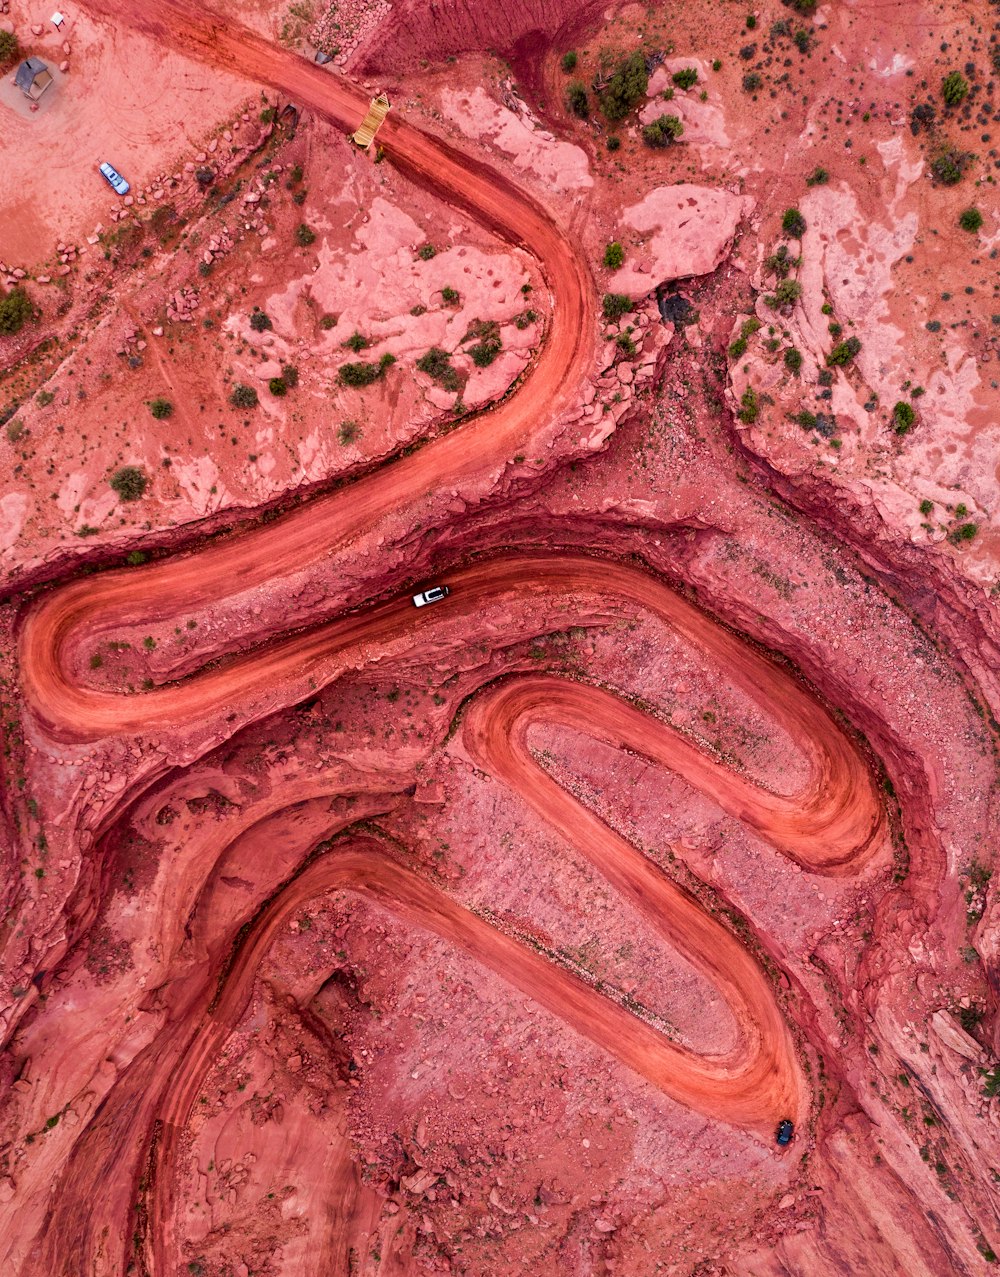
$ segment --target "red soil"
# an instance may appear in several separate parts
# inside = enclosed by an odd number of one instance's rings
[[[919,570],[902,580],[897,549],[854,555],[826,490],[796,489],[762,462],[775,440],[763,423],[745,439],[723,410],[724,353],[750,288],[745,264],[725,262],[737,224],[768,191],[718,194],[688,184],[648,207],[719,207],[714,239],[635,215],[647,192],[623,190],[616,220],[571,192],[533,192],[500,156],[416,126],[417,105],[390,115],[378,138],[393,169],[533,260],[552,305],[524,381],[495,405],[287,512],[171,555],[13,595],[7,609],[3,1016],[0,1256],[18,1275],[499,1272],[976,1273],[992,1259],[998,1121],[981,1088],[995,1042],[995,936],[989,901],[996,711],[972,677],[988,658],[992,604],[962,611],[967,583],[951,579],[937,615]],[[205,65],[255,79],[345,131],[357,126],[369,94],[245,29],[177,0],[150,6],[97,0],[88,9]],[[554,54],[524,53],[524,32],[566,28],[558,6],[456,11],[428,43],[425,6],[407,2],[387,22],[394,68],[489,42],[515,47],[539,96],[562,84]],[[679,275],[694,312],[659,331],[651,302],[601,336],[591,267],[619,224],[637,232],[626,292]],[[409,585],[444,578],[447,601],[415,611]],[[708,156],[728,127],[744,147],[751,122],[713,119],[702,140]],[[796,1122],[790,1150],[773,1143],[780,1119]],[[127,654],[110,672],[93,655],[115,645]],[[614,181],[594,148],[595,191]],[[633,5],[609,24],[654,20]],[[731,396],[751,377],[733,362]]]

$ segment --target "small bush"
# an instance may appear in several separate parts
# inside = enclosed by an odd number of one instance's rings
[[[980,211],[974,207],[970,207],[962,212],[958,220],[961,228],[966,231],[973,233],[978,232],[983,223],[983,217]]]
[[[342,385],[357,388],[368,386],[383,378],[387,369],[396,362],[395,357],[388,353],[384,353],[376,364],[363,362],[343,364],[338,371],[338,378]]]
[[[784,212],[782,220],[782,229],[785,234],[793,238],[801,239],[806,229],[806,222],[800,211],[796,208],[789,208]]]
[[[476,366],[482,368],[492,364],[502,349],[499,326],[495,321],[487,321],[475,320],[462,340],[466,341],[473,337],[478,338],[477,343],[469,349],[469,354]]]
[[[827,366],[845,366],[853,360],[862,347],[859,338],[851,337],[837,344],[826,357]]]
[[[254,308],[249,321],[251,329],[257,332],[263,332],[272,329],[273,325],[271,319],[265,312],[258,308]]]
[[[762,78],[757,72],[751,72],[744,75],[742,82],[743,89],[748,92],[755,92],[761,88],[762,84]]]
[[[141,468],[133,466],[125,466],[120,468],[112,474],[109,480],[109,484],[122,501],[129,502],[139,500],[144,494],[148,485],[148,479]]]
[[[297,366],[288,364],[282,366],[281,377],[289,389],[296,387],[299,381],[299,372]]]
[[[616,320],[633,309],[635,304],[626,294],[605,293],[602,300],[602,310],[605,320],[610,321]]]
[[[803,29],[799,29],[794,33],[793,41],[800,53],[807,54],[810,50],[812,46],[812,41],[811,37],[807,31]]]
[[[619,333],[615,339],[617,348],[628,358],[633,357],[637,352],[637,348],[631,336],[631,329],[627,332]]]
[[[417,255],[419,259],[426,261],[433,259],[437,253],[435,246],[430,243],[426,243],[417,250]]]
[[[895,405],[892,412],[892,427],[897,434],[902,435],[907,433],[912,427],[916,419],[916,414],[911,404],[904,401],[898,401]]]
[[[205,167],[197,169],[195,173],[196,180],[201,187],[206,188],[215,180],[215,172],[211,168]]]
[[[610,152],[614,152],[621,148],[621,139],[616,135],[610,135],[607,139],[607,150]]]
[[[566,94],[566,102],[568,110],[579,119],[587,119],[589,115],[589,100],[585,85],[578,79],[569,84]]]
[[[958,70],[953,70],[942,81],[941,87],[942,95],[947,106],[952,107],[959,105],[966,96],[969,90],[969,84]]]
[[[795,420],[802,429],[808,431],[816,428],[818,420],[817,416],[808,410],[803,409],[795,416]]]
[[[603,265],[607,268],[613,270],[618,270],[623,265],[625,257],[624,249],[620,242],[615,241],[606,246],[603,257]]]
[[[807,186],[812,187],[818,185],[825,185],[829,180],[829,174],[827,170],[819,166],[806,179]]]
[[[355,353],[359,353],[364,349],[368,347],[370,343],[365,336],[356,330],[347,340],[342,343],[343,347],[351,349]]]
[[[271,394],[277,397],[283,397],[287,392],[288,387],[285,380],[281,376],[271,378],[268,383],[268,387]]]
[[[665,114],[642,129],[642,139],[646,145],[658,149],[666,148],[683,134],[684,129],[679,117]]]
[[[672,82],[683,90],[687,90],[697,83],[698,79],[698,70],[694,67],[687,67],[673,73],[672,78]]]
[[[20,419],[15,418],[6,424],[6,436],[11,443],[15,443],[22,438],[26,432],[26,428]]]
[[[315,232],[306,224],[302,223],[296,228],[295,237],[299,246],[306,247],[312,244],[316,238]]]
[[[459,303],[460,299],[460,295],[459,291],[449,286],[447,286],[441,289],[441,294],[443,302],[448,305],[455,305]]]
[[[625,60],[611,78],[601,96],[601,103],[604,114],[611,121],[623,120],[637,104],[646,96],[649,78],[644,55],[637,50]]]
[[[757,394],[751,387],[747,387],[743,393],[740,401],[741,405],[738,415],[741,422],[748,424],[755,422],[759,414],[759,399]]]
[[[796,280],[784,279],[779,282],[773,295],[765,297],[765,302],[774,309],[791,304],[798,300],[802,292],[802,285]]]
[[[764,265],[767,272],[776,274],[779,278],[784,279],[793,267],[797,267],[800,263],[799,259],[791,258],[786,244],[780,244],[775,253],[766,258]]]
[[[576,68],[578,60],[578,54],[574,51],[567,51],[563,56],[561,60],[561,67],[563,71],[568,74]]]
[[[751,61],[756,54],[757,50],[756,44],[750,44],[740,48],[739,53],[740,60]]]
[[[342,446],[346,446],[357,441],[362,436],[362,431],[360,426],[357,421],[351,420],[345,420],[341,424],[338,430],[338,440]]]
[[[795,375],[798,375],[802,367],[804,361],[802,353],[796,347],[790,347],[784,351],[784,363],[786,368]]]
[[[277,111],[276,107],[268,107],[261,111],[259,119],[260,118],[261,123],[268,124],[275,122],[277,118]]]
[[[947,186],[958,184],[962,178],[969,159],[967,154],[959,152],[951,147],[946,147],[937,154],[931,163],[931,170],[934,181]]]
[[[745,352],[747,348],[747,339],[741,336],[732,341],[728,348],[728,354],[731,359],[735,360],[741,357]]]
[[[30,300],[23,288],[15,287],[4,297],[0,301],[0,335],[13,335],[19,332],[25,323],[31,320],[34,316],[34,309]]]
[[[428,375],[445,390],[451,392],[458,392],[461,388],[461,379],[457,371],[452,367],[450,353],[438,347],[432,347],[417,361],[416,366],[418,370]]]
[[[973,522],[967,522],[961,524],[952,531],[949,535],[949,539],[956,544],[963,542],[970,542],[975,538],[978,532],[978,525]]]
[[[324,330],[329,330],[336,326],[339,318],[335,315],[327,313],[323,315],[320,320],[320,327]]]
[[[5,30],[0,30],[0,67],[4,67],[16,60],[20,52],[19,44],[15,35]]]
[[[538,319],[537,315],[535,311],[529,308],[515,318],[515,327],[522,331],[526,329]]]
[[[817,9],[818,0],[782,0],[783,5],[804,16],[808,17],[813,15]]]
[[[172,402],[164,398],[156,398],[149,403],[150,412],[154,419],[160,420],[168,418],[173,413],[173,407]]]
[[[230,395],[230,403],[235,407],[243,409],[256,407],[259,401],[256,389],[241,383],[235,383]]]

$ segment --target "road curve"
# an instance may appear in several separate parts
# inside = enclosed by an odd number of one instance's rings
[[[297,572],[356,539],[389,513],[417,509],[430,495],[508,462],[539,427],[569,406],[593,355],[596,315],[592,277],[569,236],[530,195],[484,165],[395,116],[389,116],[378,138],[396,167],[511,243],[525,247],[536,256],[554,299],[552,319],[530,377],[513,397],[414,453],[241,537],[128,572],[110,572],[66,585],[45,596],[27,615],[20,636],[20,664],[36,684],[53,688],[65,677],[65,656],[72,636],[86,630],[149,622],[208,606],[227,596]],[[87,8],[118,23],[130,23],[155,38],[228,70],[266,82],[345,129],[355,129],[367,108],[367,97],[341,78],[263,40],[236,23],[222,23],[182,0],[161,0],[154,6],[139,0],[88,0]]]
[[[248,1005],[261,961],[281,926],[314,897],[337,889],[356,892],[377,900],[394,914],[453,942],[670,1097],[708,1116],[745,1128],[770,1141],[777,1121],[790,1114],[800,1117],[804,1106],[804,1088],[790,1036],[772,992],[756,963],[721,925],[630,847],[631,859],[648,867],[647,881],[633,902],[659,926],[664,907],[702,918],[704,940],[717,948],[719,969],[730,967],[730,981],[719,984],[737,1015],[741,1037],[730,1053],[703,1057],[670,1042],[664,1035],[581,980],[490,925],[417,874],[389,858],[375,838],[360,838],[312,863],[259,916],[231,965],[219,999],[188,1037],[155,1115],[160,1135],[154,1155],[147,1247],[151,1273],[170,1273],[181,1252],[172,1231],[177,1210],[175,1169],[187,1127],[208,1073]],[[602,825],[603,836],[614,841],[599,868],[612,867],[624,843]],[[607,876],[619,886],[620,873]]]

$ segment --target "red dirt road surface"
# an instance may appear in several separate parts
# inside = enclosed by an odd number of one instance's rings
[[[881,6],[787,4],[749,17],[708,5],[569,9],[525,0],[491,19],[457,4],[290,6],[243,0],[224,15],[181,0],[87,0],[87,19],[248,92],[201,150],[146,175],[89,244],[0,275],[38,303],[22,331],[0,336],[10,489],[0,494],[0,550],[38,529],[0,603],[3,903],[0,937],[0,1269],[20,1277],[370,1277],[541,1272],[567,1277],[982,1273],[998,1263],[997,954],[992,882],[999,740],[990,491],[942,461],[994,348],[968,333],[922,374],[897,360],[884,292],[924,245],[920,165],[995,117],[979,79],[986,38],[951,0],[969,101],[906,117],[948,34],[913,0],[899,34]],[[405,66],[371,156],[343,145],[368,108],[360,67]],[[111,460],[99,499],[84,469],[55,477],[67,427]],[[636,47],[649,83],[621,121],[609,107],[608,75]],[[227,465],[284,464],[261,506],[226,489]],[[396,353],[364,386],[336,373],[383,342]],[[385,307],[372,292],[370,236],[385,235]],[[918,405],[886,442],[880,411],[902,393]],[[648,131],[666,101],[684,122],[668,147]],[[138,435],[131,493],[110,475]],[[932,498],[906,486],[923,467],[941,478]],[[170,484],[205,521],[173,520]],[[973,267],[997,237],[991,223],[968,247]],[[411,594],[439,582],[448,597],[416,609]],[[843,334],[862,334],[849,358],[827,357]],[[414,292],[392,299],[393,260]],[[932,397],[948,403],[931,441]]]

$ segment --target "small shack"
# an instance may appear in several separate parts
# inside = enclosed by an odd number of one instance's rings
[[[15,75],[15,84],[31,101],[38,101],[44,93],[54,82],[46,64],[40,59],[35,57],[29,57],[20,64]]]
[[[367,114],[359,128],[352,136],[352,140],[361,148],[367,150],[370,146],[382,122],[390,109],[390,102],[386,94],[382,93],[372,100]]]

